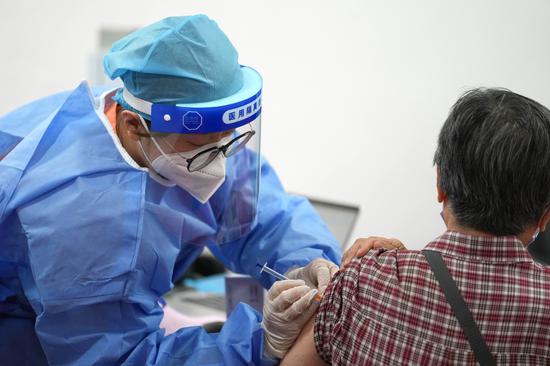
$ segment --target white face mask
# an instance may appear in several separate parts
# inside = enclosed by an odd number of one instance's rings
[[[213,195],[223,183],[225,181],[226,167],[226,157],[220,152],[214,160],[205,167],[199,171],[189,172],[186,159],[193,157],[196,154],[204,150],[209,147],[202,147],[195,150],[183,153],[165,154],[164,153],[151,162],[151,166],[156,172],[169,181],[182,188],[202,203],[206,203]]]
[[[221,146],[229,141],[231,137],[226,138],[214,143],[202,146],[194,150],[180,153],[176,153],[166,154],[153,136],[149,136],[161,155],[151,161],[148,155],[145,151],[139,139],[139,145],[150,166],[150,176],[156,181],[161,184],[169,187],[177,185],[186,191],[203,204],[207,202],[224,182],[226,173],[226,158],[223,153],[219,152],[214,160],[205,167],[198,171],[190,172],[187,167],[187,159],[191,158],[198,153],[214,146]],[[140,117],[141,121],[145,128],[148,130],[141,116]]]

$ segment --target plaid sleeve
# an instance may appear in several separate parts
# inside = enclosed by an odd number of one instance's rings
[[[324,294],[315,318],[314,331],[314,342],[318,354],[326,363],[331,363],[333,351],[333,337],[336,337],[342,324],[343,314],[348,311],[356,292],[357,277],[360,266],[352,264],[344,270],[340,270],[332,279]]]
[[[383,249],[370,250],[364,257],[354,259],[345,269],[338,272],[333,278],[324,295],[315,318],[314,333],[314,342],[318,354],[325,362],[331,363],[338,359],[348,364],[355,364],[354,357],[347,353],[358,351],[357,349],[350,350],[360,343],[368,343],[369,335],[365,333],[364,325],[357,323],[357,311],[367,315],[377,308],[371,303],[377,301],[381,293],[397,290],[396,251],[387,251]],[[348,348],[345,350],[340,349],[344,345]]]

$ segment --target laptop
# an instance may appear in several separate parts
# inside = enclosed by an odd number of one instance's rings
[[[323,200],[315,198],[308,198],[309,201],[313,206],[327,225],[329,229],[344,249],[348,242],[352,234],[360,212],[359,206],[350,205]]]

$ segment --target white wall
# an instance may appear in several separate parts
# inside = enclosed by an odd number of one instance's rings
[[[79,81],[90,76],[92,58],[97,45],[100,27],[137,27],[170,15],[181,15],[202,12],[217,20],[240,52],[240,62],[259,69],[264,78],[263,148],[289,190],[332,200],[361,204],[362,212],[355,235],[388,235],[400,238],[412,248],[419,248],[442,231],[443,225],[439,218],[440,207],[435,200],[435,172],[431,164],[438,131],[450,107],[462,91],[475,86],[504,86],[550,106],[550,0],[378,1],[343,0],[335,1],[240,1],[187,0],[171,1],[39,1],[19,0],[0,3],[0,115],[28,100],[77,85]]]

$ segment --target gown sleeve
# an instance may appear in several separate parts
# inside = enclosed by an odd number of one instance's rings
[[[304,198],[286,193],[274,170],[266,160],[262,157],[261,166],[261,180],[258,204],[258,219],[256,225],[248,235],[233,243],[209,246],[210,250],[224,263],[226,267],[235,272],[248,274],[258,279],[264,287],[269,288],[275,280],[269,276],[260,275],[257,265],[266,263],[281,273],[284,273],[293,266],[302,266],[317,258],[323,258],[339,264],[341,256],[340,245],[310,203]]]
[[[57,306],[45,306],[42,312],[37,316],[35,329],[49,364],[56,365],[218,365],[271,365],[274,361],[263,358],[263,331],[260,325],[260,315],[246,305],[240,304],[227,320],[220,333],[206,333],[202,327],[194,327],[182,328],[170,335],[164,337],[164,331],[158,327],[162,316],[162,311],[158,304],[152,307],[148,304],[123,301],[109,301],[90,304],[79,304],[75,302],[61,311],[56,310]]]

